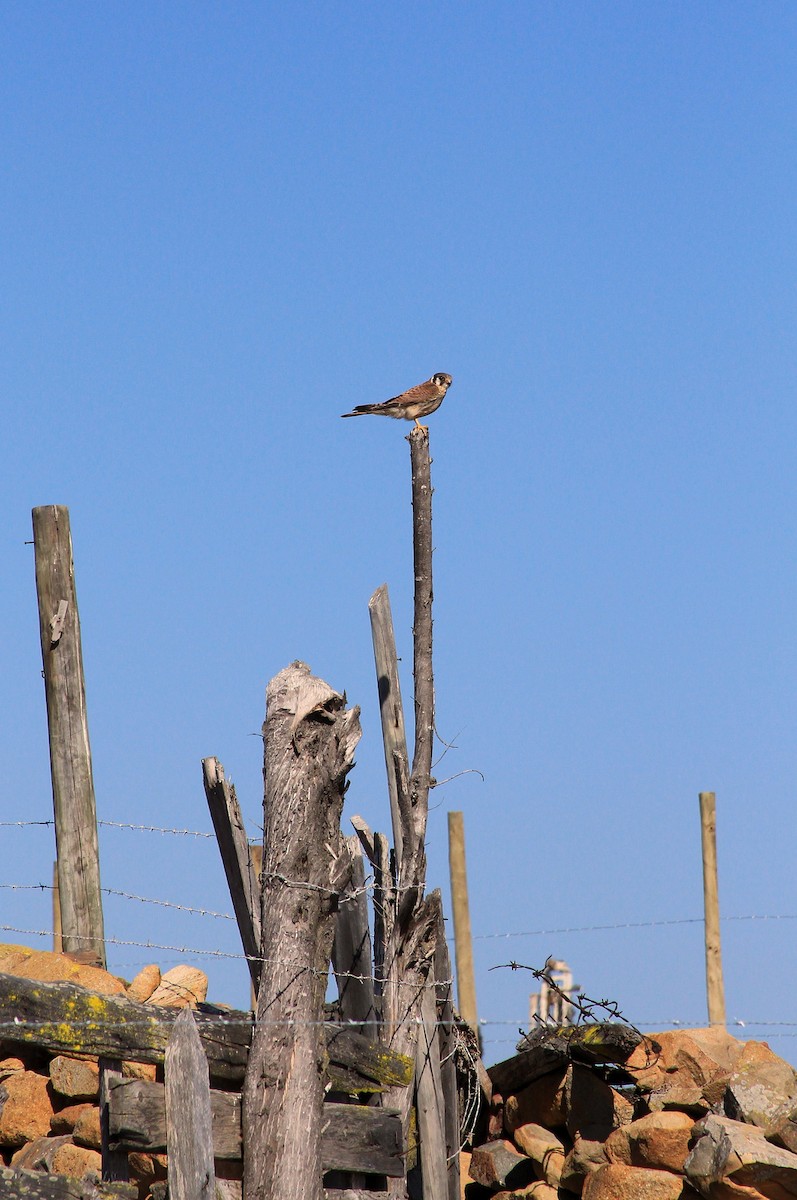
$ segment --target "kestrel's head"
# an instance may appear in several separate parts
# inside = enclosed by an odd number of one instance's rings
[[[439,387],[448,388],[452,382],[452,377],[446,373],[435,373],[432,378],[432,382]]]

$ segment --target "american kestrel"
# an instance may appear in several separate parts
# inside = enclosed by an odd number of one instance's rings
[[[418,428],[422,428],[418,418],[428,416],[439,408],[452,381],[452,377],[446,373],[436,373],[428,380],[397,396],[380,403],[359,405],[350,412],[341,415],[347,417],[370,414],[414,420]]]

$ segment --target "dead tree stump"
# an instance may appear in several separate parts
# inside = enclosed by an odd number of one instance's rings
[[[262,881],[261,938],[262,967],[255,1026],[243,1092],[244,1200],[321,1200],[323,1193],[321,1143],[324,1062],[323,1007],[333,937],[337,892],[346,882],[350,867],[339,830],[345,783],[360,735],[359,709],[345,709],[345,698],[314,676],[305,664],[297,662],[281,671],[268,685],[264,743],[264,851]]]

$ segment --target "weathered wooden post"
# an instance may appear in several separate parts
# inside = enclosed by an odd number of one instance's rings
[[[416,427],[408,436],[411,454],[413,519],[414,603],[413,648],[415,739],[411,772],[407,773],[407,752],[393,738],[392,749],[402,852],[393,895],[387,894],[383,915],[385,947],[382,968],[382,1040],[394,1051],[414,1057],[422,1014],[422,999],[427,989],[434,991],[434,959],[439,905],[431,898],[424,898],[426,867],[425,843],[434,731],[434,687],[432,653],[432,494],[428,428]],[[400,1110],[406,1131],[409,1125],[411,1098],[406,1090],[388,1089],[383,1098],[385,1104]],[[404,1180],[389,1180],[390,1200],[400,1200],[407,1194]]]
[[[99,963],[106,965],[101,898],[96,810],[87,716],[80,630],[68,509],[57,504],[34,508],[32,514],[40,631],[48,722],[63,949],[67,952],[91,952]]]
[[[208,1064],[191,1010],[187,1007],[182,1009],[176,1020],[165,1051],[165,1096],[168,1167],[168,1191],[170,1200],[217,1200],[213,1148],[211,1101]]]
[[[450,880],[454,929],[457,982],[457,997],[460,1014],[476,1033],[481,1045],[477,1008],[466,865],[464,823],[463,812],[449,811],[448,816],[449,856]]]
[[[726,1025],[726,1014],[722,965],[719,914],[717,855],[716,846],[716,797],[714,792],[699,792],[703,873],[707,999],[709,1025]]]
[[[213,756],[202,760],[204,788],[225,872],[244,951],[248,963],[255,999],[260,975],[260,892],[256,870],[234,787],[226,780],[222,764]]]
[[[340,822],[346,779],[360,735],[359,710],[345,708],[345,699],[298,661],[282,671],[268,684],[264,742],[264,850],[262,880],[261,933],[262,966],[255,1025],[243,1091],[244,1200],[321,1200],[323,1194],[321,1141],[324,1076],[323,1006],[333,939],[337,894],[348,880],[350,860],[343,850]]]

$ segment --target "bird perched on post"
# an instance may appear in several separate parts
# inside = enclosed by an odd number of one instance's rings
[[[440,372],[435,374],[428,380],[399,395],[380,403],[358,405],[350,413],[341,414],[342,418],[370,414],[414,420],[418,428],[425,428],[420,425],[419,418],[428,416],[439,408],[453,379],[449,374]]]

